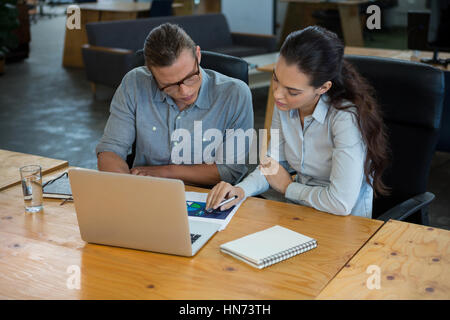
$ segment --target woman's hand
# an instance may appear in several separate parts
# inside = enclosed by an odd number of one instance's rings
[[[207,196],[206,209],[212,208],[213,210],[217,209],[219,205],[223,200],[231,198],[234,196],[238,196],[236,199],[220,207],[221,211],[229,209],[240,201],[245,197],[245,193],[242,188],[233,186],[226,182],[222,181],[214,186]]]
[[[264,174],[268,182],[272,188],[284,195],[286,192],[287,188],[293,181],[291,176],[284,167],[280,165],[277,161],[270,157],[264,157],[261,161],[260,167],[260,171]]]

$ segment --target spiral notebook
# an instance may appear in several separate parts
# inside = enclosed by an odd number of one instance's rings
[[[261,269],[317,247],[317,241],[314,239],[286,228],[278,225],[243,237],[226,243],[220,246],[221,251],[230,255],[257,268]]]

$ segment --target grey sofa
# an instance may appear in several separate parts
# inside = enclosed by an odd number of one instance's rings
[[[276,40],[274,36],[231,33],[224,14],[202,14],[204,15],[174,16],[105,22],[87,23],[86,28],[89,43],[83,46],[82,51],[87,78],[92,84],[95,93],[95,84],[100,84],[117,87],[126,73],[133,68],[144,64],[144,57],[135,53],[143,47],[145,39],[150,31],[161,24],[167,22],[177,24],[182,27],[201,48],[201,49],[240,57],[267,53],[276,51]]]

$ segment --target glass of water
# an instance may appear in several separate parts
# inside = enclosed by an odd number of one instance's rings
[[[29,165],[20,168],[21,181],[22,185],[24,199],[25,211],[34,213],[43,210],[42,181],[42,176],[41,167],[38,165]]]

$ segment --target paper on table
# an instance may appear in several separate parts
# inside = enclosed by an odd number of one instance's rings
[[[43,184],[43,198],[68,199],[72,199],[72,193],[70,184],[67,171],[55,178],[51,179]]]
[[[189,215],[189,220],[194,221],[212,222],[220,225],[219,231],[224,230],[242,203],[244,199],[237,203],[231,211],[224,211],[223,214],[205,214],[201,216],[195,216]],[[191,192],[186,192],[186,200],[188,207],[193,201],[199,204],[203,207],[206,205],[207,193]]]

